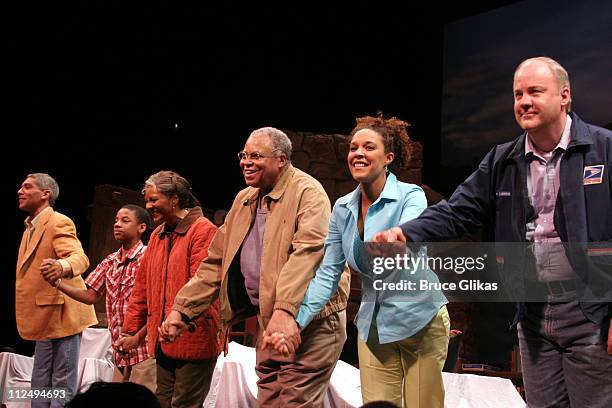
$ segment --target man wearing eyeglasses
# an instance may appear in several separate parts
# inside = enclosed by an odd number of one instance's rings
[[[247,187],[238,194],[225,220],[210,246],[208,256],[202,263],[197,273],[177,294],[173,308],[160,328],[162,338],[170,342],[187,327],[187,323],[205,311],[214,299],[219,296],[221,321],[225,334],[230,326],[250,316],[257,315],[259,322],[256,368],[258,376],[258,405],[269,407],[302,407],[321,406],[330,377],[346,339],[346,308],[349,284],[346,270],[338,290],[313,323],[300,333],[296,331],[294,321],[307,288],[321,260],[330,216],[330,202],[321,184],[309,175],[291,165],[291,143],[287,135],[275,128],[267,127],[253,131],[238,156]],[[279,354],[271,348],[262,347],[262,338],[267,333],[284,333],[288,354]]]

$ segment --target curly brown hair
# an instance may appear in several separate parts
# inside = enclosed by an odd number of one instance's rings
[[[355,133],[363,129],[369,129],[381,135],[384,143],[385,153],[394,153],[395,157],[392,163],[387,166],[391,171],[404,168],[408,165],[412,152],[412,147],[408,133],[409,123],[395,117],[385,118],[383,113],[379,112],[376,116],[364,116],[356,119],[356,125],[349,135],[349,143]]]

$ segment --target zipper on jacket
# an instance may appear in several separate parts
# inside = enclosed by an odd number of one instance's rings
[[[168,244],[166,254],[165,271],[164,276],[163,293],[163,297],[161,315],[161,320],[159,326],[163,323],[165,316],[166,293],[167,285],[168,271],[168,267],[170,254],[172,247],[173,242],[172,239],[172,232],[168,236]]]

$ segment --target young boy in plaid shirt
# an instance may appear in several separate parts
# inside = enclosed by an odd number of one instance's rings
[[[151,225],[151,220],[147,211],[142,207],[135,205],[125,205],[117,213],[114,226],[114,237],[122,245],[119,250],[107,256],[85,280],[87,289],[75,288],[64,284],[59,280],[52,284],[67,295],[83,303],[92,304],[99,300],[102,296],[106,295],[106,304],[108,327],[111,333],[115,366],[113,381],[129,381],[141,384],[155,392],[156,388],[156,366],[154,358],[149,358],[145,339],[146,335],[146,325],[136,334],[128,338],[129,345],[136,348],[126,351],[115,345],[120,337],[125,314],[141,259],[146,249],[141,240],[142,235]]]

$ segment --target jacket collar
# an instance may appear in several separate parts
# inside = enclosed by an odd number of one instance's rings
[[[33,231],[28,244],[27,241],[27,236],[25,235],[30,233],[26,230],[19,249],[18,266],[17,271],[21,271],[26,261],[30,258],[41,239],[46,228],[46,225],[54,214],[54,210],[50,207],[44,210],[35,218]]]
[[[573,147],[585,145],[593,145],[593,139],[587,126],[585,122],[581,120],[577,114],[570,112],[569,114],[572,119],[572,124],[570,132],[570,142],[568,146],[568,149]]]
[[[581,120],[577,114],[571,112],[567,114],[572,118],[570,133],[570,141],[568,146],[568,150],[575,147],[594,144],[586,123]],[[525,144],[526,132],[522,132],[524,133],[516,140],[513,147],[508,156],[509,159],[513,159],[516,161],[525,156]]]
[[[565,152],[568,148],[570,141],[571,125],[573,121],[570,115],[567,115],[565,126],[560,139],[556,147],[549,153],[553,154],[559,149]],[[527,157],[532,156],[530,157],[537,156],[542,157],[542,156],[533,142],[527,135],[525,139],[525,156]]]
[[[514,145],[507,158],[518,162],[525,157],[525,150],[524,148],[525,144],[525,140],[527,136],[526,132],[523,132],[519,138],[514,141]]]
[[[31,230],[34,230],[36,226],[39,222],[45,223],[54,212],[52,207],[49,206],[44,209],[37,215],[33,219],[29,216],[25,219],[24,223],[26,227]]]
[[[282,174],[278,182],[276,183],[271,191],[264,197],[268,197],[272,200],[277,201],[282,197],[288,186],[296,170],[289,162],[286,169]],[[254,188],[252,192],[248,198],[243,202],[244,205],[248,205],[256,201],[258,198],[261,190],[258,188]]]
[[[169,234],[172,232],[182,235],[186,234],[189,229],[194,222],[199,218],[203,217],[203,213],[200,207],[195,207],[190,209],[187,215],[181,220],[179,222],[173,231],[166,230],[166,223],[162,224],[159,228],[158,234],[161,238],[165,234]]]

